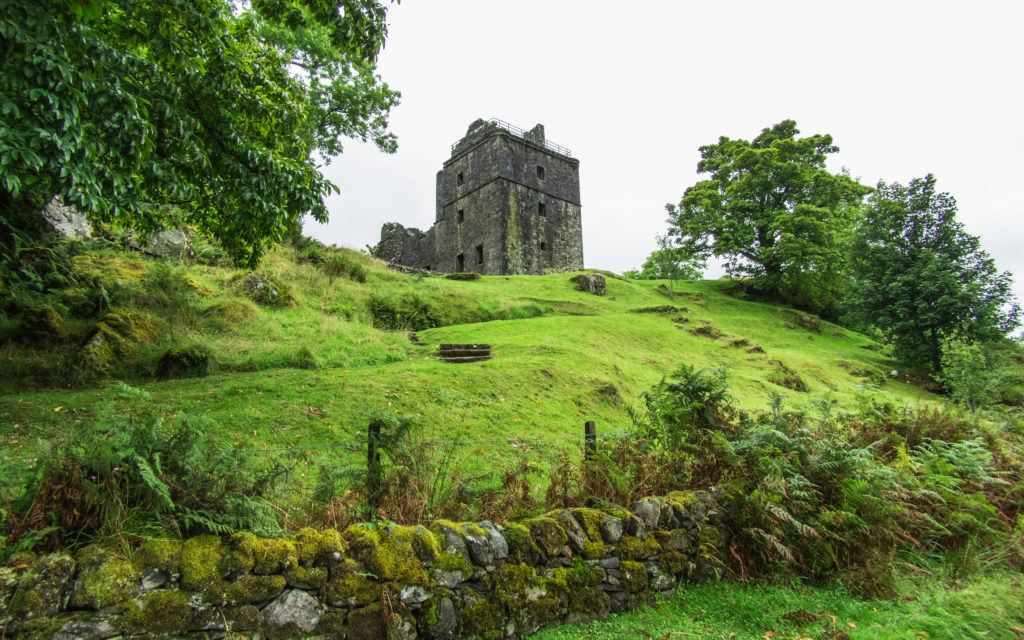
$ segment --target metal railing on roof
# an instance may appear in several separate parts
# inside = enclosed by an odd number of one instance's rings
[[[532,142],[527,136],[527,132],[522,128],[500,119],[492,118],[488,121],[516,136]],[[572,153],[570,149],[549,140],[544,139],[544,147],[550,150],[565,156],[572,157]],[[451,149],[454,153],[456,147],[462,142],[462,138],[451,145]]]

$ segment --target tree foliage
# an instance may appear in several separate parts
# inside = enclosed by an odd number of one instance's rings
[[[673,245],[670,238],[666,236],[658,236],[657,240],[659,248],[651,253],[645,261],[640,271],[630,271],[625,273],[626,277],[633,279],[647,280],[666,279],[670,281],[670,287],[674,287],[674,283],[678,280],[700,280],[703,276],[703,272],[707,267],[706,262],[690,257],[681,249]]]
[[[712,176],[687,189],[679,205],[668,204],[670,231],[687,255],[699,258],[723,257],[728,274],[753,279],[751,285],[767,293],[816,310],[827,307],[838,294],[845,266],[845,238],[854,223],[857,205],[870,190],[846,175],[830,173],[824,166],[828,155],[838,151],[829,134],[797,138],[796,122],[788,119],[764,130],[751,141],[721,137],[717,143],[701,147],[698,171]]]
[[[399,97],[376,77],[373,63],[386,37],[385,7],[373,0],[254,0],[250,6],[226,0],[107,0],[103,2],[55,0],[44,2],[3,2],[0,18],[0,207],[12,212],[33,195],[48,198],[56,193],[98,221],[115,221],[150,233],[164,222],[159,204],[180,204],[188,223],[219,240],[236,260],[251,265],[305,213],[322,222],[328,217],[322,197],[336,189],[318,171],[318,157],[341,152],[341,138],[371,139],[384,151],[394,151],[394,137],[386,131],[387,114]]]
[[[955,335],[966,341],[986,341],[999,338],[1020,325],[1019,309],[1013,298],[1011,273],[997,271],[994,261],[980,246],[979,238],[965,232],[962,224],[956,220],[956,200],[949,193],[936,193],[934,175],[924,177],[913,179],[908,185],[880,183],[871,198],[853,245],[853,287],[848,301],[853,315],[861,324],[879,328],[894,344],[896,357],[940,371],[943,337]]]

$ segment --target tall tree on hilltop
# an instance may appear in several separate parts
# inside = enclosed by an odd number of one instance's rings
[[[395,150],[394,136],[386,131],[388,113],[399,97],[375,75],[374,61],[386,37],[385,6],[371,0],[266,0],[238,3],[231,0],[48,0],[46,2],[0,2],[0,207],[6,217],[56,193],[98,221],[116,221],[149,233],[164,224],[162,204],[178,204],[188,223],[219,240],[238,262],[251,265],[305,213],[322,222],[328,219],[323,197],[337,189],[321,175],[317,162],[340,151],[342,137],[371,140],[386,153]]]
[[[956,219],[957,204],[949,193],[936,193],[934,176],[930,174],[922,178],[915,178],[907,185],[880,182],[867,207],[853,245],[853,284],[848,302],[853,316],[865,325],[879,328],[892,341],[897,356],[911,363],[929,366],[940,371],[943,338],[956,335],[966,340],[990,341],[1007,334],[1020,324],[1020,313],[1012,293],[1012,274],[998,272],[993,259],[981,249],[979,238],[967,233]]]
[[[846,254],[845,241],[855,221],[858,203],[871,190],[848,176],[829,172],[824,166],[827,156],[838,151],[829,134],[799,138],[794,120],[786,120],[762,131],[752,142],[721,137],[717,143],[701,147],[697,172],[710,174],[710,178],[688,188],[678,205],[668,204],[670,231],[687,255],[703,259],[713,256],[724,259],[728,274],[751,279],[750,287],[803,307],[819,311],[829,308],[838,295],[844,280]]]

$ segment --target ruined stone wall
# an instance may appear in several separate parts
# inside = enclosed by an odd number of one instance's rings
[[[689,582],[714,577],[722,565],[728,545],[724,498],[717,490],[675,493],[634,503],[628,509],[594,500],[585,508],[561,510],[503,525],[436,521],[429,527],[353,525],[344,531],[304,529],[291,540],[262,539],[246,533],[175,540],[149,540],[129,557],[95,545],[81,549],[75,556],[18,554],[0,572],[0,624],[8,638],[103,639],[119,636],[166,638],[201,632],[208,638],[265,638],[269,640],[306,637],[371,640],[390,638],[441,640],[460,638],[515,638],[549,625],[602,619]]]

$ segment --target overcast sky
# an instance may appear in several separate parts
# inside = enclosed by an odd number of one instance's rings
[[[403,98],[390,119],[400,147],[393,156],[354,141],[325,170],[342,192],[329,200],[329,224],[306,223],[306,232],[326,242],[359,249],[379,241],[381,223],[392,221],[426,230],[434,220],[435,174],[450,155],[450,147],[476,118],[500,118],[526,129],[543,122],[548,139],[570,148],[580,164],[585,266],[618,271],[638,267],[655,246],[655,235],[666,231],[664,203],[678,201],[686,187],[697,182],[698,147],[725,136],[750,140],[764,128],[791,117],[804,135],[830,133],[841,150],[830,158],[830,169],[847,168],[866,185],[936,174],[939,189],[957,197],[960,218],[1002,269],[1016,274],[1018,299],[1024,299],[1022,173],[1024,169],[1024,35],[1024,2],[797,2],[649,1],[641,3],[553,0],[407,0],[389,10],[389,39],[378,72]]]

